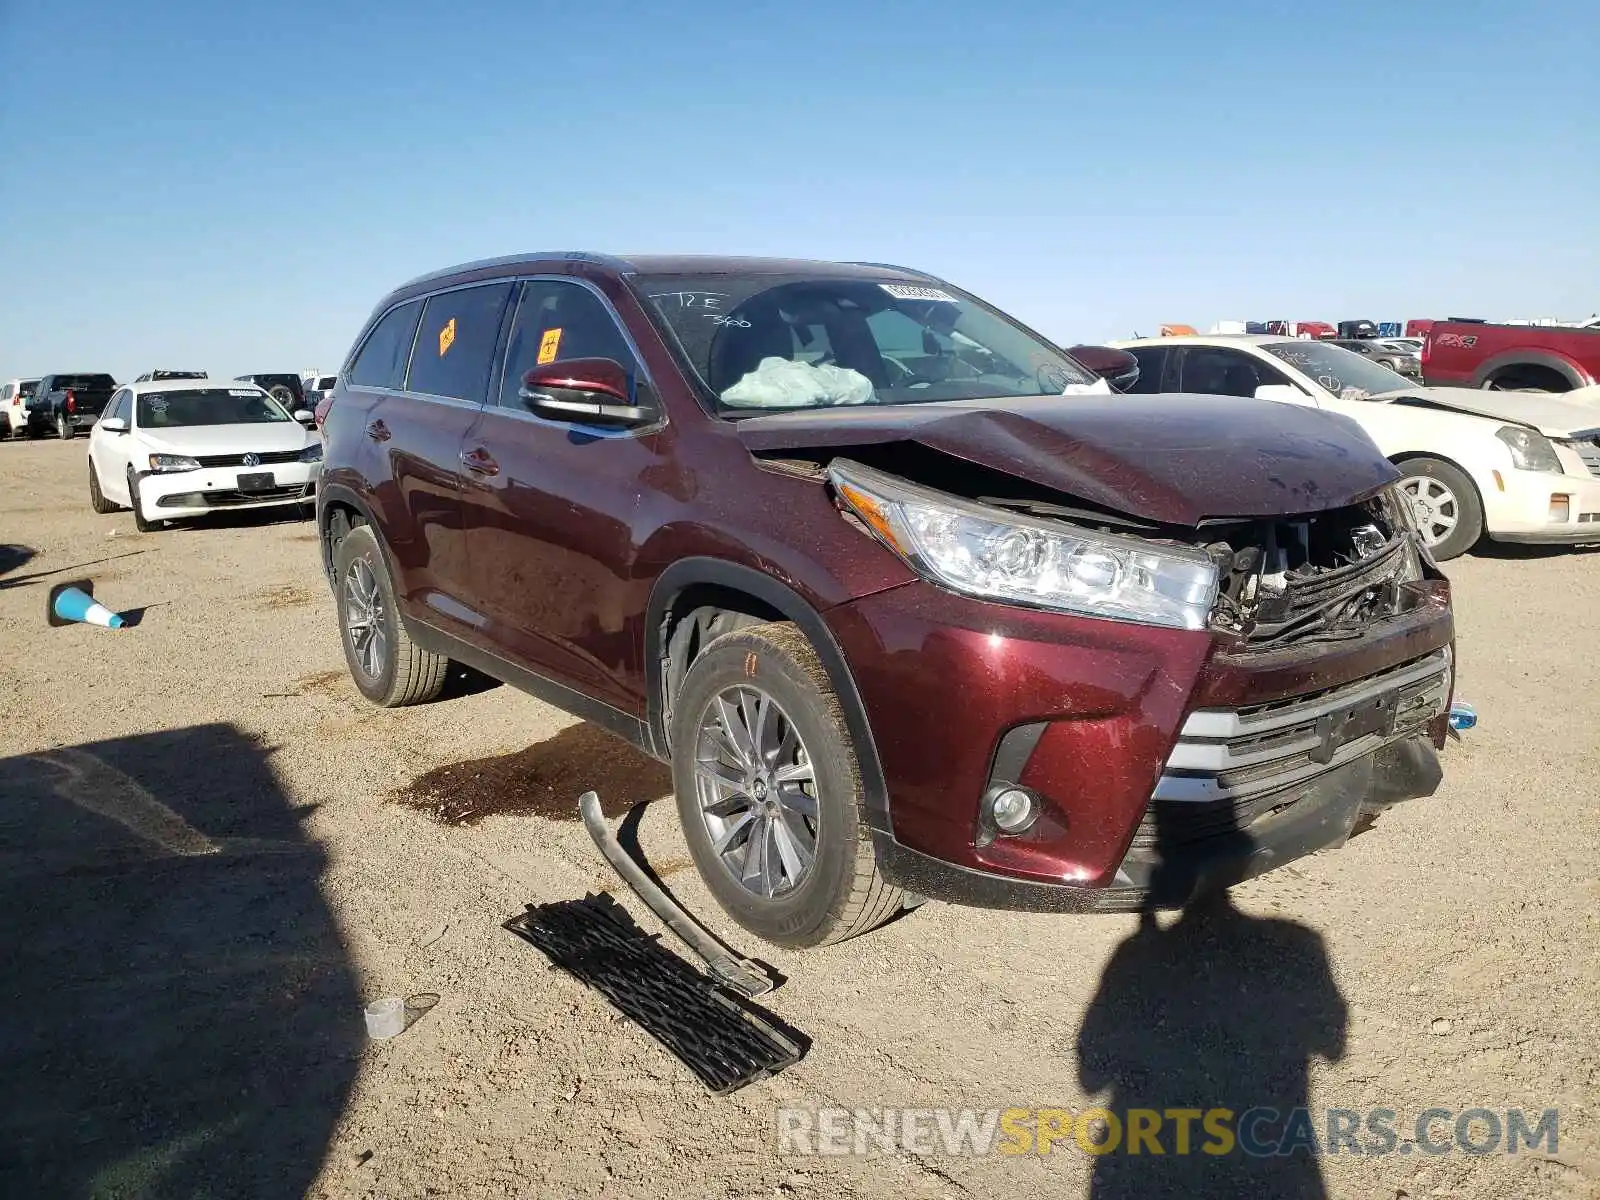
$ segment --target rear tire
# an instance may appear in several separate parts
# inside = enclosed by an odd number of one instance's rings
[[[1458,557],[1476,545],[1485,533],[1482,504],[1475,485],[1466,474],[1449,462],[1430,457],[1418,457],[1396,464],[1403,476],[1396,486],[1414,502],[1422,501],[1417,519],[1435,560],[1444,561]]]
[[[57,432],[62,441],[71,440],[74,436],[76,431],[71,421],[63,414],[58,414],[57,419]]]
[[[805,947],[836,943],[879,926],[904,908],[904,893],[881,877],[866,816],[859,767],[841,707],[814,648],[794,623],[750,625],[715,638],[691,663],[673,707],[671,735],[674,788],[683,832],[700,874],[724,911],[744,929],[778,946]],[[748,769],[738,768],[740,739],[750,753]]]
[[[394,589],[382,551],[372,530],[363,524],[352,529],[339,542],[335,555],[335,598],[343,648],[353,681],[366,698],[380,707],[401,707],[435,700],[445,684],[450,660],[418,647],[408,636],[399,615]]]
[[[104,495],[99,482],[96,468],[91,457],[89,461],[89,488],[91,504],[93,511],[98,514],[107,514],[117,511],[119,506],[110,500]]]

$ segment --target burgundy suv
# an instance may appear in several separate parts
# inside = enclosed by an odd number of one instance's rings
[[[329,414],[318,520],[350,669],[364,695],[386,707],[434,698],[453,660],[532,692],[671,763],[681,823],[701,874],[732,919],[767,940],[796,947],[838,940],[880,924],[916,895],[1000,907],[1071,910],[1172,906],[1345,839],[1363,814],[1436,787],[1453,678],[1450,594],[1391,487],[1397,472],[1353,423],[1331,413],[1252,400],[1116,394],[1061,349],[949,283],[902,267],[798,261],[553,253],[474,263],[414,279],[380,302],[343,367]]]

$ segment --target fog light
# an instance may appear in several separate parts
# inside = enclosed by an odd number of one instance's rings
[[[1548,521],[1565,523],[1570,520],[1570,496],[1565,494],[1551,494],[1549,504]]]
[[[1032,794],[1022,789],[1011,788],[998,792],[993,798],[990,805],[990,814],[994,824],[1000,830],[1009,834],[1019,833],[1031,826],[1038,814],[1038,807]]]

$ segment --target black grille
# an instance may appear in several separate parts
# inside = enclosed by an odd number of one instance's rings
[[[219,467],[244,466],[244,454],[231,454],[229,455],[196,455],[196,460],[203,467]],[[299,449],[279,452],[263,452],[256,456],[261,464],[273,464],[293,462],[298,460],[303,451]]]
[[[245,492],[232,489],[217,489],[164,496],[157,500],[157,507],[225,507],[249,504],[267,500],[314,496],[314,487],[298,484],[292,486]]]
[[[559,968],[601,993],[612,1006],[634,1021],[690,1069],[714,1095],[722,1095],[779,1072],[799,1060],[803,1046],[781,1033],[753,1004],[736,1002],[713,982],[644,933],[609,895],[604,894],[533,907],[505,923],[505,928],[535,945]]]

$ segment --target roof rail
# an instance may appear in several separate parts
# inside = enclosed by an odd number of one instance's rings
[[[423,274],[407,281],[392,290],[399,291],[466,271],[512,265],[532,260],[559,260],[590,263],[622,272],[630,269],[630,264],[618,257],[596,252],[566,250],[551,251],[534,251],[477,260],[451,266]]]

